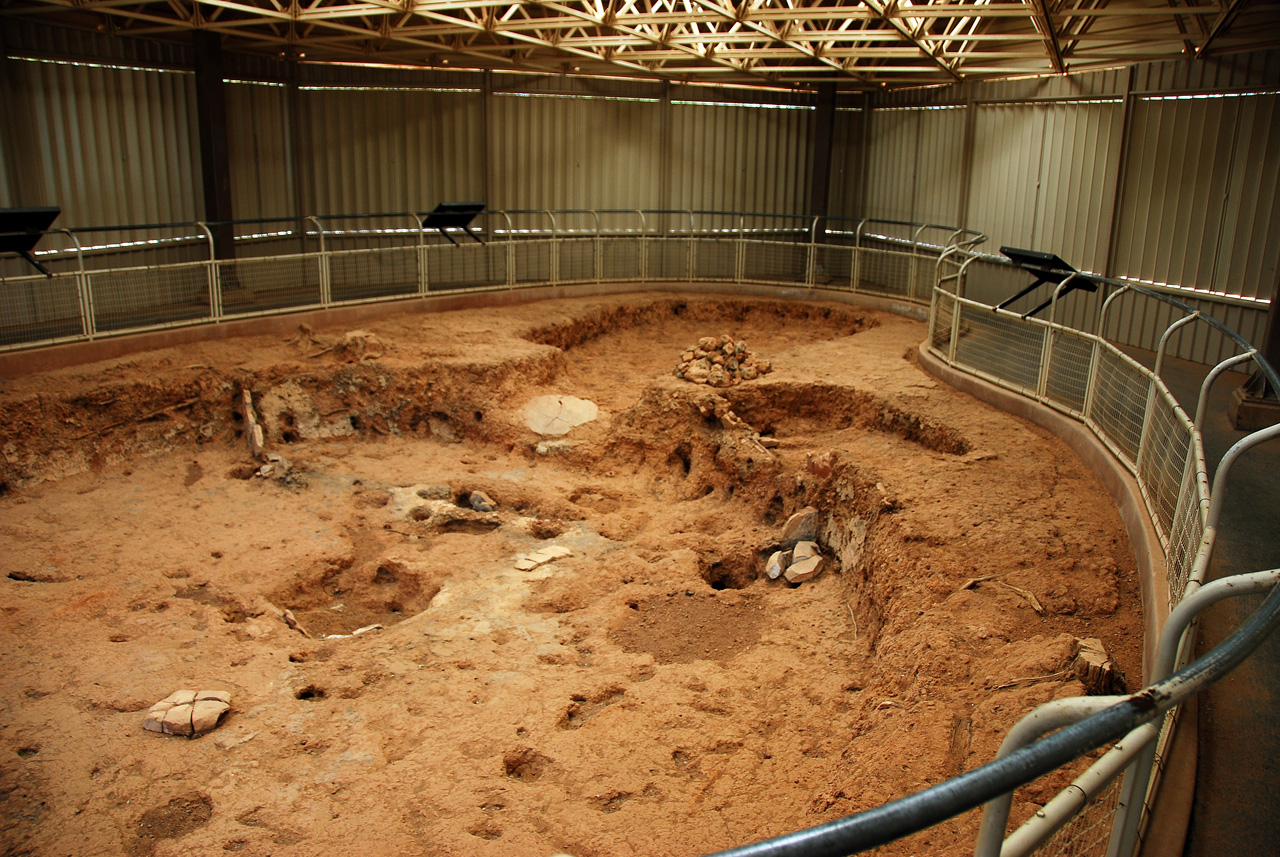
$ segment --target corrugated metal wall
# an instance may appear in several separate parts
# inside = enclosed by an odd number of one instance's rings
[[[285,86],[248,83],[227,85],[228,144],[232,178],[232,209],[239,219],[286,217],[294,214],[296,202],[295,166],[291,153],[293,148],[288,109],[289,92]]]
[[[189,221],[198,218],[201,198],[190,177],[199,174],[193,74],[11,59],[6,63],[10,132],[17,140],[10,155],[19,161],[11,171],[18,205],[60,205],[63,212],[56,225],[63,227]]]
[[[808,211],[809,137],[815,112],[804,108],[771,108],[676,101],[671,106],[671,177],[669,193],[670,208],[801,214]]]

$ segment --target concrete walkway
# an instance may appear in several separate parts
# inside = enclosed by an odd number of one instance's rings
[[[1229,676],[1200,696],[1198,762],[1194,803],[1184,856],[1213,857],[1224,854],[1249,855],[1280,854],[1277,815],[1280,805],[1280,635],[1275,635]],[[1208,579],[1280,567],[1280,441],[1272,441],[1244,454],[1233,469],[1226,485],[1226,502]],[[1227,374],[1216,383],[1204,425],[1205,452],[1212,476],[1224,452],[1246,434],[1233,429],[1226,414],[1230,393],[1244,381],[1244,375]],[[1248,596],[1226,601],[1208,609],[1200,619],[1197,655],[1204,653],[1228,636],[1260,602],[1263,596]],[[1200,385],[1209,367],[1178,360],[1167,360],[1162,374],[1167,385],[1189,414],[1194,416]]]

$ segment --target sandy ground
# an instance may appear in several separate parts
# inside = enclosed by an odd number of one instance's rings
[[[923,324],[848,306],[638,295],[390,318],[345,341],[343,329],[184,347],[0,383],[0,700],[0,837],[6,855],[159,854],[698,855],[817,824],[903,795],[990,760],[1009,725],[1039,702],[1084,692],[1069,670],[1077,637],[1099,637],[1127,675],[1141,675],[1136,571],[1124,530],[1102,487],[1056,438],[932,381],[913,361]],[[723,332],[745,340],[775,368],[762,378],[717,391],[671,374],[686,345]],[[832,567],[797,588],[761,575],[788,515],[815,505]],[[230,690],[233,708],[215,731],[193,740],[143,731],[147,707],[179,688]],[[600,416],[559,438],[541,438],[524,424],[525,403],[547,393],[593,400]],[[969,854],[978,818],[972,813],[882,849],[884,854]],[[250,390],[271,451],[289,464],[255,477],[236,404]],[[1019,791],[1013,816],[1019,822],[1070,779],[1064,772]],[[516,561],[551,544],[572,552],[527,572]],[[474,490],[494,499],[492,514],[460,508]]]

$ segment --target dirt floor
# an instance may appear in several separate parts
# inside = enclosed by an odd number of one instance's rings
[[[181,347],[0,383],[0,844],[7,855],[349,854],[512,855],[697,855],[796,830],[882,803],[991,760],[1007,727],[1037,703],[1085,692],[1070,670],[1077,638],[1099,637],[1126,675],[1140,677],[1139,600],[1134,561],[1121,522],[1101,486],[1056,438],[931,380],[914,361],[922,323],[844,305],[638,295],[393,317],[356,332],[338,328]],[[774,371],[733,387],[713,389],[672,375],[686,345],[724,333],[745,341]],[[830,568],[795,587],[762,573],[789,515],[816,506]],[[217,729],[193,740],[143,730],[148,707],[177,689],[230,691],[231,709]],[[599,415],[560,437],[541,437],[525,425],[525,404],[550,393],[591,400]],[[978,816],[974,812],[882,849],[897,856],[970,854]],[[268,452],[284,457],[263,477],[247,451],[240,391],[250,390]],[[1018,791],[1016,824],[1071,778],[1065,772]],[[549,545],[570,552],[523,572],[516,562]],[[492,513],[469,507],[477,490],[494,501]]]

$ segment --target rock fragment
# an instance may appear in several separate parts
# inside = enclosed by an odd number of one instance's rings
[[[524,556],[515,562],[515,569],[523,571],[530,571],[552,560],[573,555],[571,551],[563,546],[551,545]]]
[[[819,518],[819,512],[815,507],[807,506],[791,516],[784,526],[781,542],[782,549],[792,548],[800,541],[816,541],[818,536]]]
[[[492,512],[496,510],[496,503],[487,494],[482,491],[472,491],[469,496],[468,501],[472,509],[479,512]]]
[[[208,732],[217,727],[222,717],[230,708],[230,693],[226,691],[212,690],[193,691],[189,690],[180,690],[151,706],[144,721],[144,729],[158,733],[193,737]]]
[[[775,580],[782,575],[786,568],[790,565],[792,557],[792,551],[785,551],[779,550],[772,553],[766,563],[766,574],[771,580]]]

